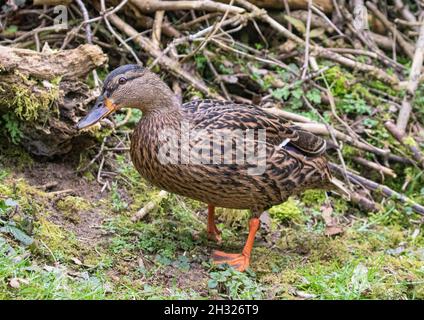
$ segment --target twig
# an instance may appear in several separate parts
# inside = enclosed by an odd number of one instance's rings
[[[317,45],[313,45],[312,48],[315,55],[328,59],[335,61],[350,68],[359,70],[365,72],[367,72],[378,79],[382,81],[390,84],[395,85],[399,83],[399,79],[394,75],[390,75],[385,72],[379,68],[356,61],[351,60],[336,53],[330,51],[322,47]],[[281,34],[287,38],[301,45],[305,45],[304,41],[300,38],[292,33],[279,23],[268,15],[266,11],[260,9],[246,0],[237,0],[238,3],[252,12],[258,12],[258,18],[265,22]]]
[[[312,121],[308,118],[289,112],[276,108],[267,108],[265,110],[274,114],[290,120],[296,121],[295,125],[302,129],[318,135],[330,135],[330,132],[326,125]],[[368,144],[363,143],[357,140],[352,139],[351,137],[339,131],[334,129],[334,133],[336,138],[340,140],[344,141],[351,145],[355,147],[375,154],[383,157],[384,158],[389,157],[390,153],[390,150],[384,150]]]
[[[51,192],[48,192],[47,195],[51,196],[55,196],[67,193],[71,193],[75,192],[75,189],[66,189],[64,190],[55,191]]]
[[[317,8],[312,4],[311,8],[312,10],[313,11],[325,20],[329,26],[335,30],[340,36],[345,37],[346,37],[344,34],[322,11]]]
[[[120,122],[115,125],[115,129],[116,129],[126,124],[130,120],[132,113],[132,108],[128,108],[127,111],[125,118]]]
[[[359,164],[360,164],[366,167],[389,176],[395,177],[397,176],[395,172],[391,169],[382,165],[365,159],[361,157],[353,157],[352,159]]]
[[[416,27],[420,25],[418,23],[417,25],[417,20],[414,14],[412,14],[408,7],[408,5],[403,2],[405,1],[399,0],[395,0],[394,3],[395,3],[395,7],[401,14],[410,24],[411,25]],[[395,20],[399,20],[401,19],[397,19]]]
[[[102,154],[105,148],[105,144],[107,139],[107,137],[105,137],[102,142],[100,149],[93,159],[85,166],[82,168],[77,170],[77,173],[85,172],[91,165],[95,163],[95,162]]]
[[[122,32],[126,34],[130,37],[133,37],[133,41],[135,42],[153,57],[157,59],[161,66],[170,71],[175,75],[182,78],[190,83],[198,90],[210,96],[219,99],[223,99],[220,95],[210,91],[209,87],[204,84],[202,80],[197,78],[186,71],[182,68],[178,62],[172,59],[165,55],[163,55],[161,51],[155,47],[149,39],[139,34],[136,30],[121,19],[116,15],[112,14],[109,18],[112,23]]]
[[[386,121],[385,124],[386,129],[403,145],[409,148],[414,158],[423,169],[424,167],[424,156],[420,150],[417,143],[416,142],[413,138],[414,137],[410,136],[406,137],[404,132],[402,132],[390,121]]]
[[[231,98],[225,85],[221,79],[220,76],[216,70],[210,59],[206,50],[204,50],[204,56],[206,59],[206,61],[210,70],[211,70],[214,75],[215,79],[215,81],[218,81],[226,99],[229,100],[231,100]]]
[[[309,65],[309,61],[310,35],[311,22],[312,12],[311,5],[312,7],[312,0],[308,0],[308,11],[306,27],[305,41],[305,45],[304,62],[302,69],[301,79],[304,79],[308,70]]]
[[[394,24],[391,23],[377,7],[374,3],[368,1],[367,0],[366,5],[379,20],[383,23],[385,27],[391,31],[399,44],[405,53],[411,58],[413,58],[414,54],[410,44],[407,42],[397,30]]]
[[[159,205],[163,200],[169,196],[168,192],[164,190],[161,190],[155,198],[154,200],[150,201],[134,215],[131,219],[132,222],[137,222],[141,220],[150,212]]]
[[[141,11],[149,13],[155,12],[159,10],[169,11],[186,10],[192,10],[217,11],[224,12],[228,11],[233,14],[240,14],[246,12],[242,8],[230,5],[219,3],[212,1],[156,1],[152,0],[148,1],[144,0],[130,0],[133,4],[137,6]]]
[[[137,63],[137,64],[142,65],[142,63],[139,59],[137,55],[129,45],[118,35],[111,25],[109,21],[109,16],[114,17],[115,15],[114,13],[110,14],[106,14],[105,0],[101,0],[101,14],[104,14],[104,20],[106,25],[109,30],[118,40],[132,55]]]
[[[76,0],[77,3],[82,13],[85,24],[85,29],[87,41],[90,44],[94,43],[93,42],[93,36],[91,30],[91,25],[88,23],[86,23],[89,19],[89,15],[87,10],[82,0]],[[95,88],[99,88],[100,84],[100,80],[98,76],[97,72],[95,69],[92,71],[94,82]]]
[[[410,116],[412,109],[411,103],[415,96],[416,89],[417,89],[422,71],[423,64],[424,60],[424,18],[421,21],[422,24],[420,30],[419,37],[417,41],[416,46],[408,81],[406,88],[406,93],[403,99],[402,103],[402,107],[400,110],[397,121],[397,128],[403,133],[405,132]]]
[[[217,31],[220,29],[227,17],[229,12],[229,7],[218,23],[215,24],[214,27],[206,36],[196,48],[190,52],[190,54],[185,57],[184,58],[181,62],[186,61],[189,57],[193,56],[199,51],[203,49],[207,44],[209,40],[213,38]],[[231,0],[230,5],[231,7],[233,4],[234,0]]]
[[[360,184],[366,188],[372,191],[381,193],[385,197],[400,201],[402,203],[409,205],[412,209],[412,210],[421,215],[424,215],[424,207],[418,204],[406,196],[402,194],[397,192],[386,186],[375,182],[360,176],[349,171],[345,172],[349,178],[353,183]],[[330,169],[340,174],[344,170],[336,164],[330,162],[329,165]]]
[[[153,24],[152,33],[152,43],[158,48],[160,48],[161,33],[162,29],[162,25],[164,17],[165,11],[161,10],[159,10],[155,12],[155,16]]]
[[[377,212],[381,210],[382,206],[371,200],[362,195],[357,192],[351,191],[350,194],[350,198],[351,202],[355,203],[361,208],[369,212]]]

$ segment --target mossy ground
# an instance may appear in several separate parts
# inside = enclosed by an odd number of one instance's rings
[[[0,206],[0,226],[13,225],[33,239],[33,243],[25,247],[13,233],[0,232],[0,298],[43,299],[215,299],[219,298],[312,299],[424,299],[424,237],[419,224],[414,224],[400,208],[388,202],[385,210],[376,214],[364,213],[336,196],[327,197],[323,191],[310,191],[270,210],[269,227],[260,232],[253,252],[251,270],[244,274],[231,269],[213,267],[209,258],[211,250],[219,246],[208,241],[205,233],[206,205],[173,195],[166,199],[142,221],[135,223],[130,220],[137,210],[157,195],[158,191],[140,178],[126,155],[114,155],[112,160],[118,175],[114,177],[111,190],[101,193],[101,188],[91,174],[77,175],[78,160],[43,162],[31,159],[26,155],[12,161],[3,159],[0,174],[0,202],[10,198],[19,204],[15,207]],[[247,233],[248,212],[218,209],[219,226],[223,231],[223,251],[240,251]],[[326,205],[332,209],[332,219],[343,227],[343,232],[331,237],[325,235],[326,225],[320,210]],[[54,189],[44,190],[42,186],[52,181],[56,182]],[[74,190],[63,194],[51,192],[70,189]]]

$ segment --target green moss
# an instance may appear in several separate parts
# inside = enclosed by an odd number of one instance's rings
[[[325,191],[321,190],[306,190],[302,195],[301,199],[303,203],[307,206],[312,206],[310,207],[318,208],[323,205],[326,199],[326,195]]]
[[[245,228],[248,224],[249,219],[251,216],[251,214],[249,210],[240,210],[232,209],[220,208],[216,208],[216,214],[219,219],[224,222],[224,224],[230,228],[234,228],[239,227]]]
[[[405,145],[412,147],[417,147],[417,143],[416,142],[413,138],[414,137],[408,136],[403,140],[403,141]]]
[[[352,209],[349,206],[349,205],[348,201],[347,201],[342,198],[338,197],[335,197],[331,199],[332,206],[334,210],[334,214],[335,213],[339,215],[345,214],[348,210]]]
[[[30,185],[23,179],[17,179],[12,176],[6,178],[4,182],[0,183],[0,195],[12,198],[19,203],[19,207],[22,212],[27,216],[35,217],[38,213],[43,211],[45,205],[49,200],[45,193]]]
[[[86,200],[80,197],[70,196],[66,196],[66,197],[60,200],[56,203],[57,208],[62,211],[63,215],[68,219],[76,223],[80,222],[80,217],[79,215],[83,212],[88,210],[92,207],[91,206]]]
[[[300,203],[291,196],[287,201],[279,205],[272,207],[269,211],[270,215],[275,219],[280,222],[287,222],[291,221],[296,222],[301,222],[303,219],[303,211],[300,206]]]
[[[67,260],[71,257],[77,256],[79,252],[78,247],[78,243],[74,235],[70,232],[65,230],[57,224],[53,223],[42,217],[39,218],[36,224],[36,228],[35,235],[40,243],[39,249],[45,256],[53,258],[56,261],[60,260],[64,261]]]
[[[34,161],[30,154],[26,151],[20,146],[14,144],[10,144],[7,140],[0,136],[0,151],[0,163],[3,163],[3,165],[7,165],[14,168],[14,170],[19,169],[27,168],[31,168],[34,162]]]
[[[59,96],[59,85],[60,79],[54,79],[49,83],[50,88],[46,89],[43,85],[34,80],[33,80],[22,74],[18,73],[16,74],[22,79],[22,83],[17,83],[11,84],[6,87],[2,87],[3,90],[7,90],[11,94],[4,95],[0,103],[5,105],[12,109],[13,107],[13,111],[20,120],[31,121],[38,119],[41,114],[46,115],[49,110],[50,106]]]
[[[347,71],[343,70],[338,66],[333,66],[335,67],[330,68],[324,72],[326,78],[329,82],[331,89],[332,93],[336,96],[344,95],[348,93],[348,90],[350,86],[350,81],[354,80],[353,79],[353,76],[349,73]]]
[[[13,190],[11,186],[0,183],[0,195],[4,197],[9,197],[13,195]]]

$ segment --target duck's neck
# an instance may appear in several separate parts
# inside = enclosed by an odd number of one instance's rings
[[[157,136],[161,131],[166,129],[177,130],[180,128],[180,123],[182,122],[184,117],[181,103],[171,90],[171,94],[158,94],[158,96],[153,103],[142,110],[143,114],[138,126],[138,130],[140,130],[140,134],[147,135],[152,138]]]
[[[176,116],[178,117],[181,113],[181,103],[179,100],[169,87],[165,86],[162,90],[158,90],[157,95],[149,102],[145,102],[141,109],[143,113],[143,117],[147,118],[154,117],[161,117]]]

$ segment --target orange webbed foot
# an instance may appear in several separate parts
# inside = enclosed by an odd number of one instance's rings
[[[235,269],[241,272],[245,271],[248,267],[250,258],[245,255],[241,254],[233,254],[227,253],[220,251],[215,250],[212,254],[213,263],[217,265],[224,264],[226,263]]]

